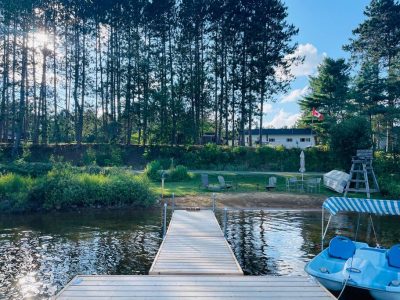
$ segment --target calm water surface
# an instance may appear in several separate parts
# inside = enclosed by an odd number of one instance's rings
[[[147,274],[161,242],[161,213],[157,210],[136,211],[125,210],[121,211],[94,211],[29,215],[25,216],[0,216],[0,299],[47,299],[58,291],[77,274]],[[228,213],[227,236],[236,256],[245,273],[255,275],[304,275],[303,266],[320,251],[321,212],[311,211],[232,211]],[[388,246],[399,243],[400,233],[400,222],[398,218],[387,217],[374,220],[380,244]],[[329,237],[338,234],[343,234],[351,237],[355,230],[357,217],[353,215],[341,215],[334,218]],[[373,246],[375,242],[366,218],[361,218],[359,239],[367,241]],[[222,214],[216,213],[221,225]]]

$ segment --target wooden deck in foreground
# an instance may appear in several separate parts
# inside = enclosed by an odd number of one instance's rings
[[[180,210],[174,212],[165,238],[161,245],[149,272],[149,276],[110,275],[106,276],[77,276],[54,298],[59,300],[96,299],[104,300],[115,299],[119,300],[130,299],[265,299],[271,300],[276,299],[303,299],[322,300],[335,299],[330,293],[311,278],[298,276],[289,277],[277,276],[245,276],[222,232],[213,212],[209,211],[186,211]]]
[[[144,299],[148,300],[163,299],[256,299],[280,300],[289,299],[303,300],[307,299],[316,300],[329,300],[336,299],[314,281],[306,277],[283,277],[261,276],[175,276],[171,275],[165,276],[161,275],[153,276],[113,276],[77,276],[71,282],[56,298],[60,300],[95,299],[115,299],[119,300],[132,299]]]

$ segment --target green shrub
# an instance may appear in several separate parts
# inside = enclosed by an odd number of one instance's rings
[[[119,166],[123,164],[122,152],[120,147],[117,146],[113,146],[111,150],[111,156],[109,161],[109,165],[112,166]]]
[[[372,146],[371,137],[370,127],[369,123],[365,118],[361,117],[353,117],[342,122],[336,125],[332,128],[330,145],[333,153],[340,165],[341,163],[343,167],[351,165],[351,157],[355,155],[357,149],[367,149]]]
[[[150,190],[149,182],[145,176],[137,176],[127,171],[111,172],[108,176],[103,173],[93,174],[84,172],[67,164],[56,163],[52,170],[45,175],[35,179],[10,173],[0,176],[0,211],[20,211],[36,209],[67,209],[65,208],[117,205],[127,205],[148,206],[155,203],[155,197]]]
[[[0,211],[20,211],[25,209],[28,205],[28,199],[29,193],[33,185],[34,181],[31,177],[26,177],[19,175],[10,173],[0,176]]]
[[[188,171],[186,167],[181,165],[177,165],[176,167],[169,170],[168,172],[167,181],[176,182],[188,180],[190,177],[188,173]]]
[[[46,176],[34,190],[34,194],[33,199],[44,198],[43,207],[46,209],[61,209],[71,207],[82,207],[102,205],[136,205],[147,206],[154,203],[155,197],[150,191],[148,182],[140,176],[136,176],[125,172],[110,175],[98,174],[77,173],[72,169],[67,167],[63,169],[55,169]]]
[[[88,147],[85,152],[83,157],[83,161],[85,165],[95,165],[96,163],[96,152],[92,147]]]
[[[166,170],[165,166],[168,160],[161,161],[155,160],[147,164],[144,172],[147,177],[153,181],[160,181],[162,177],[164,171],[166,181],[173,182],[183,181],[190,178],[186,167],[182,165],[177,165],[175,168],[171,162],[169,169]]]
[[[160,161],[156,160],[149,162],[146,166],[144,173],[148,178],[154,181],[159,181],[161,177],[161,173],[162,167]]]
[[[381,194],[386,198],[395,199],[399,199],[400,197],[400,175],[393,175],[386,174],[386,176],[384,176],[378,177],[378,181],[380,188]]]
[[[47,174],[52,168],[52,164],[50,163],[45,163],[39,162],[31,163],[20,160],[19,160],[10,164],[4,165],[0,165],[0,173],[13,173],[26,176],[38,177]]]

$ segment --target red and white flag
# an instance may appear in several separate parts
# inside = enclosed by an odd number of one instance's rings
[[[320,121],[324,119],[323,115],[314,108],[312,110],[312,116],[317,117]]]

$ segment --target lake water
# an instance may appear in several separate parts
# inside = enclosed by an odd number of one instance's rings
[[[100,211],[94,211],[8,216],[0,216],[0,299],[47,299],[58,291],[77,274],[147,274],[161,242],[161,212],[157,210],[134,211],[130,210]],[[304,275],[303,269],[306,263],[320,251],[321,219],[320,211],[230,211],[228,215],[227,237],[241,266],[246,274],[259,275]],[[400,219],[392,217],[374,218],[379,241],[382,246],[390,246],[400,241]],[[340,215],[334,218],[327,239],[336,234],[351,236],[355,231],[357,217],[353,215]],[[374,244],[374,239],[366,218],[361,218],[359,233],[359,239]],[[222,225],[222,213],[218,212],[217,217]]]

